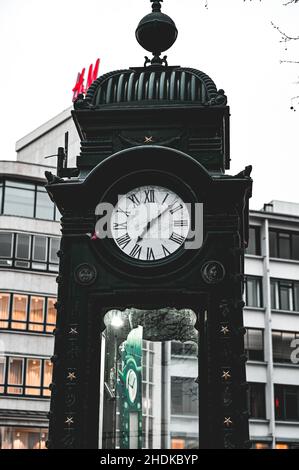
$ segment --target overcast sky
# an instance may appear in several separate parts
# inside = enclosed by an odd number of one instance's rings
[[[271,20],[291,36],[299,36],[299,4],[283,6],[286,0],[208,0],[208,9],[205,0],[164,0],[162,10],[173,18],[179,30],[177,42],[168,52],[168,64],[194,67],[210,75],[218,87],[225,90],[231,110],[231,151],[232,165],[230,173],[237,173],[249,164],[253,165],[254,192],[251,207],[259,210],[265,202],[275,199],[299,202],[299,104],[296,112],[290,110],[290,99],[299,94],[299,64],[280,64],[280,60],[299,60],[299,40],[289,43],[286,51],[280,40],[280,35],[271,25]],[[72,90],[78,71],[101,57],[100,74],[116,69],[143,65],[145,52],[136,42],[134,33],[139,20],[150,11],[150,0],[0,0],[0,33],[1,55],[0,71],[1,107],[0,115],[2,159],[15,159],[15,142],[38,126],[71,105]]]

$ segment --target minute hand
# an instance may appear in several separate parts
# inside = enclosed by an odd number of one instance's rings
[[[140,236],[138,237],[137,242],[139,242],[143,239],[145,235],[151,228],[161,217],[168,209],[169,211],[169,206],[168,206],[155,217],[150,221],[147,224]]]

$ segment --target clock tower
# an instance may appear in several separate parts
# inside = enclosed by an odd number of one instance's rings
[[[141,20],[136,31],[137,42],[152,54],[152,58],[146,57],[144,66],[110,72],[94,81],[85,96],[79,95],[71,112],[81,140],[81,149],[76,168],[66,168],[62,163],[64,156],[60,151],[57,176],[47,173],[47,192],[62,213],[61,226],[60,268],[58,278],[57,327],[55,333],[54,366],[48,448],[160,448],[171,448],[171,416],[182,403],[196,414],[195,442],[198,448],[244,448],[249,446],[243,323],[243,283],[244,251],[248,242],[248,203],[251,193],[250,166],[235,176],[224,172],[229,169],[229,110],[224,90],[218,90],[210,77],[197,69],[170,65],[162,53],[170,48],[177,38],[177,29],[173,19],[161,12],[161,1],[152,1],[152,12]],[[182,380],[187,364],[176,371],[175,382],[171,369],[170,353],[173,342],[193,346],[196,375],[191,381]]]

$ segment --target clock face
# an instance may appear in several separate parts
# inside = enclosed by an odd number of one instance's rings
[[[132,369],[130,369],[127,374],[126,386],[128,393],[129,398],[132,404],[134,403],[137,395],[137,376],[134,370]]]
[[[111,216],[111,232],[114,240],[119,249],[125,254],[130,257],[145,262],[154,262],[169,257],[182,247],[188,235],[190,226],[190,216],[186,205],[180,197],[171,190],[158,186],[143,186],[134,189],[119,198]]]

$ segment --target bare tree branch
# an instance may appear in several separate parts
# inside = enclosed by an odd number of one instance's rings
[[[282,37],[280,42],[286,42],[294,40],[299,40],[299,36],[296,37],[296,36],[293,37],[288,35],[285,33],[276,25],[271,21],[272,26],[280,33]],[[296,2],[299,1],[299,0],[296,0]]]

